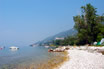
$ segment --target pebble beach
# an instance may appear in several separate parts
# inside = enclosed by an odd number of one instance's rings
[[[97,49],[95,47],[87,49],[89,48],[85,47],[87,48],[86,51],[84,46],[82,50],[81,46],[80,48],[72,48],[68,50],[67,49],[69,60],[65,62],[61,65],[59,69],[104,69],[104,56],[102,53],[98,53],[98,52],[94,50],[96,50],[99,48],[97,46]],[[99,46],[100,49],[104,49],[102,48],[100,48]],[[92,49],[93,52],[91,52]]]

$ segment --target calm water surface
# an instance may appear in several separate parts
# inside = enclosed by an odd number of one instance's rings
[[[10,50],[7,46],[5,49],[1,50],[0,51],[0,69],[5,69],[14,68],[15,66],[15,68],[19,66],[23,67],[21,66],[27,66],[33,64],[39,64],[45,62],[49,59],[55,56],[57,54],[55,53],[49,53],[47,48],[46,48],[42,46],[33,47],[25,46],[27,47],[23,46],[25,47],[20,47],[20,49],[16,51],[14,51]]]

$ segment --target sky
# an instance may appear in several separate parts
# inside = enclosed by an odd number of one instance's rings
[[[97,11],[98,11],[97,13],[101,15],[103,12],[104,14],[104,0],[0,0],[0,46],[9,46],[13,45],[20,46],[26,46],[34,43],[38,41],[42,40],[47,37],[54,35],[60,32],[68,30],[72,28],[73,28],[74,25],[73,16],[79,15],[80,13],[80,8],[81,6],[85,6],[86,4],[91,3],[94,7],[98,8]]]

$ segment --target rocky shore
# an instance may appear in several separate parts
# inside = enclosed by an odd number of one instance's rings
[[[104,51],[104,47],[99,47],[89,46],[91,47],[86,46],[82,46],[78,47],[67,47],[71,49],[67,50],[68,54],[68,55],[70,59],[63,64],[61,64],[63,65],[58,68],[60,69],[104,69],[104,55],[100,52],[103,51]]]

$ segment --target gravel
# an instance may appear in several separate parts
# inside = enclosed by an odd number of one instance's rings
[[[61,65],[59,69],[104,69],[104,55],[103,55],[100,53],[93,53],[83,50],[68,50],[69,55],[68,53],[69,59],[70,60],[66,61],[62,66]]]

